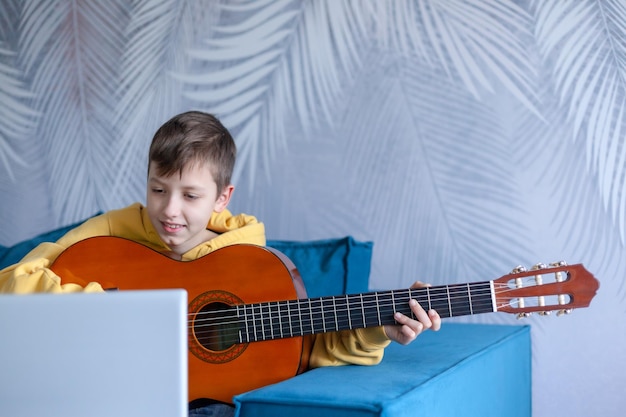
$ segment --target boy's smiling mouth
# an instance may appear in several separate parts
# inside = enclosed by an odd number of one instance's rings
[[[184,225],[179,224],[175,224],[163,222],[161,222],[162,225],[164,230],[169,233],[175,233],[179,231],[185,227]]]

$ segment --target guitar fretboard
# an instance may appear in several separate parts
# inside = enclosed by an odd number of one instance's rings
[[[239,337],[240,343],[268,340],[351,329],[372,327],[395,323],[394,312],[400,312],[409,316],[413,316],[409,306],[409,299],[416,299],[425,310],[434,309],[444,318],[494,312],[494,298],[492,281],[467,284],[459,284],[413,289],[408,289],[335,296],[240,305],[236,307],[234,320],[238,321]]]

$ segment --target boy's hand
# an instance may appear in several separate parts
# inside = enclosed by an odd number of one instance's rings
[[[437,331],[441,328],[441,319],[439,315],[434,309],[427,312],[418,304],[416,300],[410,300],[409,305],[416,319],[413,319],[400,313],[395,313],[395,319],[399,325],[385,325],[384,330],[387,336],[390,339],[404,345],[411,343],[423,330],[429,329]],[[411,286],[411,288],[423,288],[429,286],[418,281]]]

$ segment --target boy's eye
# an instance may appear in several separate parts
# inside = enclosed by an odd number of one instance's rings
[[[157,188],[152,188],[152,192],[155,193],[160,193],[164,192],[163,189]]]
[[[198,198],[198,196],[197,195],[189,194],[184,195],[189,199],[193,200]]]

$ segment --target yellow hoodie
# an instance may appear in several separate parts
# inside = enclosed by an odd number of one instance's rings
[[[166,252],[170,250],[162,241],[150,221],[145,207],[138,203],[125,208],[111,211],[92,218],[69,232],[55,243],[48,242],[40,244],[24,257],[21,262],[0,271],[0,293],[23,293],[44,292],[55,293],[104,291],[98,282],[90,282],[84,287],[74,284],[61,284],[61,278],[48,268],[63,251],[76,242],[95,236],[115,236],[129,239],[160,252]],[[351,364],[372,365],[381,361],[384,349],[390,342],[381,327],[315,335],[309,365],[313,367]],[[247,244],[266,245],[264,225],[254,217],[246,214],[233,215],[227,210],[212,215],[207,228],[220,235],[195,247],[183,255],[182,261],[194,260],[218,249],[233,244]]]

